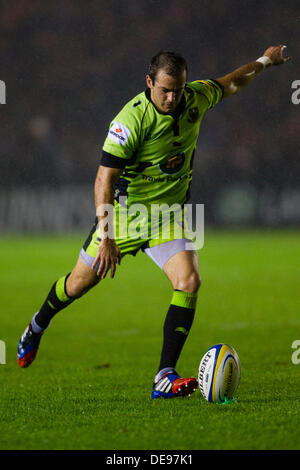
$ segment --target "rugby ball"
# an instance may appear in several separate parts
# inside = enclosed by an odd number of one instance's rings
[[[207,401],[214,403],[226,402],[232,399],[238,387],[241,374],[240,360],[235,350],[229,345],[221,343],[213,346],[207,350],[202,359],[199,366],[198,379],[198,383],[202,394]]]

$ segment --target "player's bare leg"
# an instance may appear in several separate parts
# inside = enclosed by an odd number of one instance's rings
[[[90,267],[79,257],[74,268],[68,277],[66,281],[66,292],[69,297],[74,298],[79,298],[87,292],[94,286],[100,282],[100,278],[94,270]]]
[[[201,283],[201,279],[199,273],[198,256],[196,251],[192,250],[185,250],[177,253],[170,258],[165,264],[163,270],[169,279],[172,284],[174,290],[184,291],[190,293],[197,293],[200,287]]]
[[[175,396],[184,396],[189,395],[196,390],[198,386],[197,381],[194,377],[181,378],[175,370],[175,367],[193,322],[198,291],[201,283],[198,267],[198,257],[196,251],[180,251],[172,256],[164,265],[163,270],[169,279],[174,289],[170,307],[167,314],[164,325],[164,336],[160,362],[157,374],[154,381],[152,394],[152,398],[171,398]]]

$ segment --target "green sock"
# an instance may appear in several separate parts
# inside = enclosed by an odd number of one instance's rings
[[[165,321],[163,331],[163,345],[161,354],[161,358],[159,366],[159,370],[169,367],[175,368],[177,362],[193,322],[197,298],[197,293],[188,293],[176,290],[173,294],[171,302]]]
[[[47,328],[52,318],[60,311],[72,303],[75,299],[68,296],[66,292],[66,281],[70,274],[70,273],[56,281],[53,285],[46,299],[41,308],[33,318],[32,323],[33,330],[37,330],[38,328],[43,329]]]

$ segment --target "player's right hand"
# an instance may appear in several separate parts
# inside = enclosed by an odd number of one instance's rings
[[[274,66],[275,65],[280,65],[285,63],[291,60],[291,57],[285,57],[283,56],[283,52],[286,48],[286,46],[285,45],[281,45],[279,46],[272,46],[267,49],[264,53],[263,55],[269,57],[272,61]]]
[[[101,280],[105,278],[109,269],[111,270],[111,278],[113,278],[115,274],[116,269],[116,265],[119,264],[120,266],[121,258],[121,253],[119,248],[113,239],[105,238],[101,240],[98,249],[97,254],[94,261],[92,265],[92,269],[95,269],[99,261],[99,265],[97,271],[97,276],[99,276]]]

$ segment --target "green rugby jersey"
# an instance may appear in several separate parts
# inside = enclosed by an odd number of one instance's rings
[[[192,164],[201,122],[206,112],[221,100],[223,96],[223,89],[219,83],[210,79],[191,82],[186,84],[183,97],[177,108],[174,116],[160,113],[151,101],[150,96],[150,89],[139,94],[126,104],[111,123],[103,148],[102,165],[117,168],[124,168],[123,174],[115,186],[115,200],[118,201],[120,196],[127,196],[127,206],[136,203],[142,203],[146,205],[163,203],[170,205],[177,203],[181,205],[187,201],[192,177]]]

